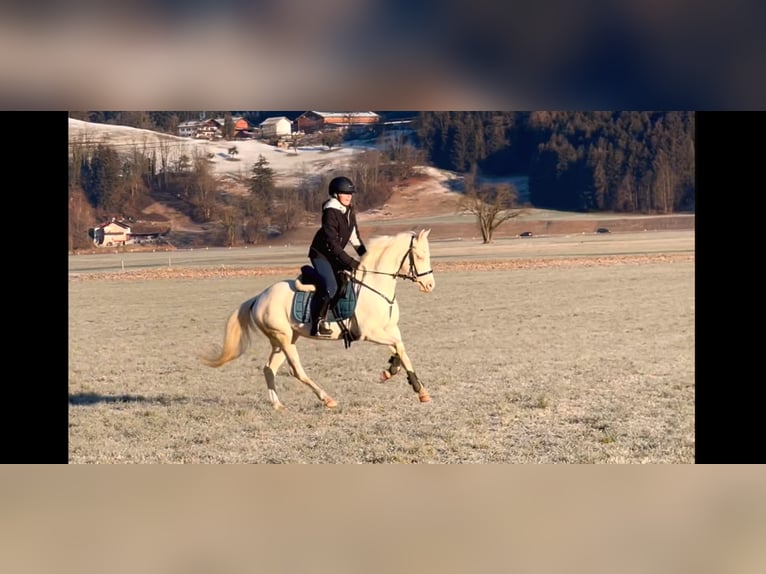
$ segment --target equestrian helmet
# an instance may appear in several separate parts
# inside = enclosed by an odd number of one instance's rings
[[[335,197],[339,193],[353,194],[356,190],[354,185],[352,181],[347,177],[341,176],[342,177],[337,177],[330,181],[329,188],[329,195]]]

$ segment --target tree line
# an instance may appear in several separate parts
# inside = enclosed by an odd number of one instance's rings
[[[534,112],[421,112],[416,120],[419,146],[434,165],[459,172],[491,176],[524,175],[529,176],[529,203],[535,207],[562,210],[587,211],[611,211],[631,213],[668,213],[693,210],[695,205],[695,112],[679,111],[657,112],[648,111],[594,112],[538,111]]]

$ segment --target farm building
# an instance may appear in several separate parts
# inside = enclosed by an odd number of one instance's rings
[[[307,111],[296,119],[297,130],[309,133],[327,129],[337,129],[342,130],[360,128],[368,128],[376,126],[380,121],[380,116],[372,111],[362,112],[333,112]]]
[[[233,132],[233,138],[241,139],[251,137],[250,131],[251,127],[246,119],[241,116],[232,116]],[[222,133],[225,125],[225,117],[219,117],[214,120],[221,128]]]
[[[280,116],[268,118],[259,124],[261,131],[262,137],[266,138],[286,136],[292,134],[292,123],[286,116]]]
[[[232,122],[235,132],[238,131],[251,129],[250,128],[249,124],[245,118],[240,116],[232,116]],[[224,116],[219,118],[215,118],[214,122],[215,121],[221,126],[225,125],[225,120]]]
[[[95,245],[101,247],[107,247],[132,245],[156,242],[159,238],[169,232],[169,228],[159,230],[153,227],[144,229],[132,229],[128,223],[112,218],[111,220],[104,223],[89,230],[89,236]]]
[[[129,241],[130,235],[130,226],[126,223],[117,220],[113,217],[111,220],[93,228],[89,231],[89,235],[92,239],[95,245],[100,246],[112,246],[125,245]]]

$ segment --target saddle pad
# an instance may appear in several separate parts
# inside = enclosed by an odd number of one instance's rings
[[[327,320],[333,322],[345,319],[353,316],[356,304],[356,294],[353,288],[353,283],[348,283],[344,296],[337,302],[337,316],[335,309],[331,309],[328,313]],[[293,299],[292,312],[293,317],[297,322],[307,323],[311,321],[311,300],[314,294],[313,292],[296,291]]]

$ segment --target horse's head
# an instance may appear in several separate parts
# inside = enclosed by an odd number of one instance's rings
[[[428,293],[434,290],[435,284],[435,280],[430,259],[430,249],[428,239],[431,229],[426,230],[422,230],[413,238],[408,258],[410,267],[409,274],[418,284],[420,291]]]
[[[387,235],[372,237],[368,243],[366,252],[362,257],[359,268],[363,273],[369,272],[372,276],[383,275],[395,279],[407,279],[417,283],[421,291],[427,293],[433,291],[435,284],[430,259],[430,250],[428,240],[430,229],[416,233],[410,232],[402,232],[392,236]]]

